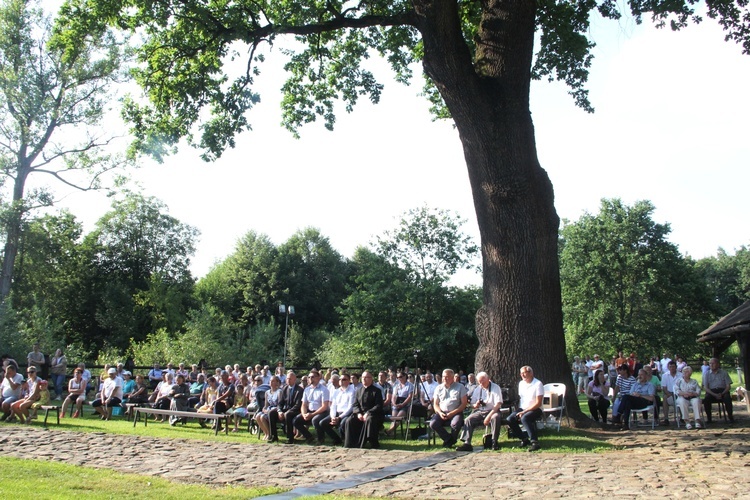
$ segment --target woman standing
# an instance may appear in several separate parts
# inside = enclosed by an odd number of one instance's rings
[[[56,395],[55,400],[60,401],[62,398],[63,388],[66,376],[67,368],[67,361],[61,349],[57,349],[54,356],[50,361],[50,370],[52,382],[53,382]]]

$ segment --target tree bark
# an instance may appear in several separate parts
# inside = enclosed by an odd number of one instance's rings
[[[17,177],[14,182],[13,200],[10,208],[8,212],[5,228],[6,234],[6,241],[4,249],[2,268],[2,274],[0,277],[0,304],[4,303],[11,290],[14,272],[15,261],[17,256],[24,210],[24,200],[23,200],[25,185],[29,169],[23,166],[18,169]]]
[[[582,418],[565,351],[558,258],[558,218],[554,206],[554,194],[550,180],[538,161],[529,103],[529,95],[536,7],[534,0],[487,1],[476,42],[476,53],[472,59],[462,36],[455,2],[438,0],[431,2],[417,2],[415,9],[420,19],[425,49],[424,68],[437,86],[455,121],[463,145],[480,232],[483,263],[483,305],[477,313],[476,324],[479,346],[476,357],[476,369],[486,371],[494,381],[516,392],[520,366],[531,365],[537,378],[545,382],[562,382],[568,386],[566,401],[569,414],[578,421]]]

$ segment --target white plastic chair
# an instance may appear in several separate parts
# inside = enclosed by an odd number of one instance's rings
[[[545,422],[548,420],[549,416],[559,412],[559,417],[557,421],[557,430],[559,432],[562,419],[564,415],[568,418],[568,425],[569,423],[569,418],[565,413],[565,403],[566,385],[561,383],[550,383],[544,385],[544,390],[546,403],[543,406],[543,413],[545,418]],[[552,396],[553,394],[558,396],[558,405],[552,407]]]
[[[637,413],[641,413],[643,420],[646,421],[645,416],[647,412],[651,412],[651,426],[652,430],[655,428],[656,416],[654,404],[652,404],[640,409],[631,409],[631,424],[635,424],[637,427]]]

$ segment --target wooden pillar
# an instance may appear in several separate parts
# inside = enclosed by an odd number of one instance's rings
[[[750,359],[749,355],[750,331],[743,331],[745,332],[735,333],[740,351],[740,359],[743,369],[743,374],[745,382],[745,388],[747,391],[749,383],[747,385],[748,376],[750,376]],[[746,394],[745,400],[748,411],[750,412],[750,397]]]

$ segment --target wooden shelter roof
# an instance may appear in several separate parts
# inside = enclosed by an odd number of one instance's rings
[[[712,342],[724,339],[734,339],[736,334],[741,333],[750,332],[750,300],[735,309],[698,335],[697,342]]]

